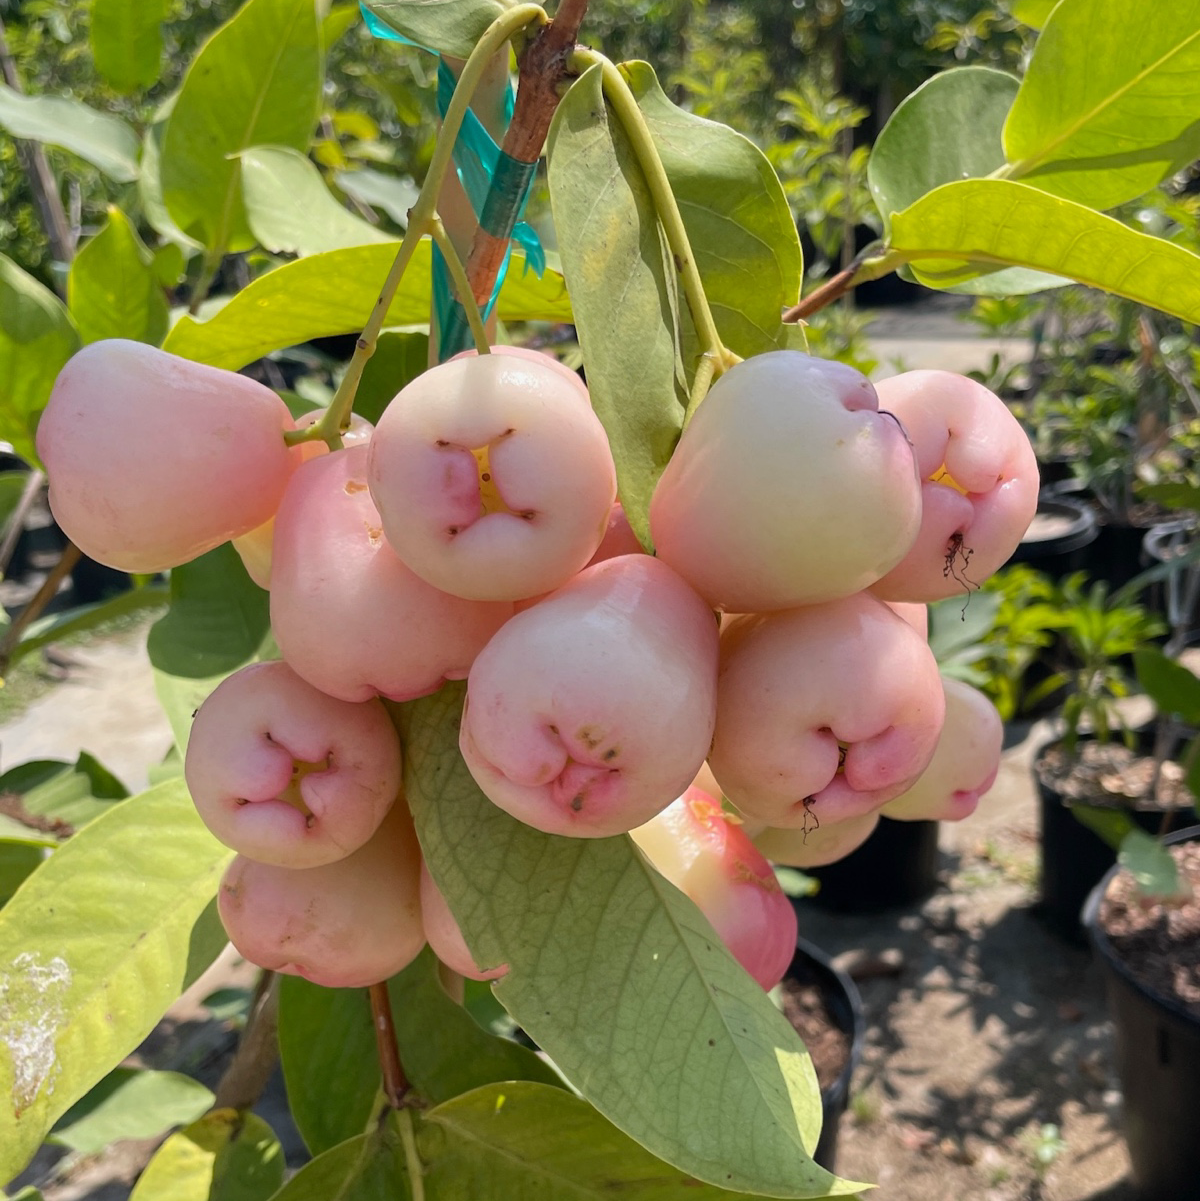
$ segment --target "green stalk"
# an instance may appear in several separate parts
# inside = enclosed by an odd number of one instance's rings
[[[420,238],[433,234],[438,194],[452,162],[452,150],[473,96],[491,57],[530,24],[547,22],[547,15],[539,4],[519,4],[501,14],[483,34],[465,65],[449,104],[422,189],[409,214],[409,225],[380,294],[358,340],[351,362],[327,411],[316,424],[302,431],[291,431],[284,437],[289,445],[321,438],[334,449],[341,448],[341,434],[348,427],[354,399],[366,364],[375,349],[389,309]]]
[[[722,344],[681,215],[668,177],[648,126],[625,77],[617,66],[599,52],[586,48],[577,48],[572,57],[572,67],[601,66],[603,91],[631,145],[645,179],[680,277],[684,296],[695,325],[703,356],[698,367],[685,419],[685,424],[706,394],[711,381],[741,359]]]
[[[431,225],[431,233],[434,241],[441,251],[451,276],[456,296],[463,307],[479,355],[491,353],[483,318],[469,281],[466,270],[439,216],[435,216]]]
[[[419,1156],[415,1135],[412,1112],[409,1108],[397,1112],[395,1121],[398,1127],[404,1149],[411,1193],[411,1201],[425,1201],[424,1176],[425,1168]]]

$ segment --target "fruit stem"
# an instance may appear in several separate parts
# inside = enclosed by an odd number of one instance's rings
[[[713,380],[741,359],[723,346],[703,285],[682,217],[667,174],[649,128],[625,76],[617,66],[600,53],[580,46],[572,56],[572,65],[577,69],[600,65],[603,91],[631,145],[645,179],[680,277],[685,298],[693,319],[702,350],[688,407],[689,416],[699,404]]]
[[[813,290],[796,305],[785,312],[782,319],[786,323],[799,322],[842,297],[859,284],[879,278],[894,271],[906,261],[908,256],[901,252],[884,248],[881,253],[877,243],[859,255],[853,262]]]
[[[492,58],[514,36],[533,23],[544,24],[549,18],[538,4],[519,4],[503,12],[486,30],[467,59],[446,112],[430,165],[416,202],[410,211],[407,229],[380,294],[358,340],[351,360],[328,410],[316,424],[301,431],[290,431],[284,436],[288,445],[321,438],[335,449],[340,447],[340,435],[348,428],[353,402],[367,361],[374,351],[389,308],[420,239],[433,233],[437,201],[444,178],[452,163],[452,151],[473,95]]]
[[[435,214],[431,222],[431,233],[446,262],[454,287],[454,291],[465,312],[477,350],[480,355],[491,353],[484,321],[465,269],[441,218]]]
[[[410,1086],[402,1066],[386,983],[377,983],[369,987],[369,996],[383,1083],[383,1089],[388,1105],[395,1110],[401,1110],[411,1104]]]

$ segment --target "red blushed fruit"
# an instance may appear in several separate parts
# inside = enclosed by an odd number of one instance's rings
[[[296,975],[328,988],[365,987],[387,979],[409,965],[425,944],[419,901],[420,849],[406,803],[398,800],[370,841],[349,857],[319,867],[295,869],[263,864],[238,856],[227,869],[218,894],[219,914],[231,941],[242,956],[265,969]]]
[[[507,964],[488,970],[481,969],[474,960],[468,948],[460,928],[443,896],[433,879],[426,864],[422,861],[420,887],[422,922],[429,945],[440,960],[459,975],[478,981],[496,980],[507,973]]]
[[[646,824],[631,832],[631,836],[657,869],[696,904],[740,964],[766,990],[781,981],[795,952],[798,920],[769,863],[736,821],[724,812],[719,802],[697,787],[692,788]]]
[[[61,527],[83,552],[106,565],[129,572],[152,573],[178,566],[269,521],[301,456],[286,447],[283,433],[293,427],[289,412],[276,393],[243,376],[183,359],[143,344],[119,339],[94,342],[76,354],[61,371],[37,430],[37,449],[48,471],[50,507]]]

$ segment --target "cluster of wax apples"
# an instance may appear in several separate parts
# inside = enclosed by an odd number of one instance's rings
[[[649,520],[658,555],[643,554],[618,505],[612,453],[581,380],[550,357],[527,351],[462,356],[423,374],[393,399],[375,429],[355,424],[335,452],[321,442],[284,443],[294,421],[276,394],[245,378],[126,341],[89,345],[63,369],[37,432],[56,519],[87,555],[128,572],[161,572],[232,540],[254,579],[270,591],[271,625],[283,659],[247,667],[222,683],[197,712],[186,757],[186,780],[203,820],[237,855],[223,882],[219,907],[233,942],[252,961],[332,985],[365,985],[400,971],[427,940],[451,967],[482,978],[504,967],[475,964],[422,859],[401,789],[401,745],[381,701],[427,696],[447,680],[468,679],[459,746],[483,793],[518,819],[551,834],[598,838],[630,832],[651,862],[699,905],[746,968],[766,987],[783,975],[794,944],[795,920],[766,860],[810,867],[848,854],[884,814],[909,819],[965,817],[992,782],[999,757],[1000,719],[980,694],[940,677],[924,634],[924,602],[969,592],[1009,557],[1036,509],[1037,468],[1027,439],[1001,402],[977,383],[943,372],[911,372],[874,386],[851,368],[788,351],[753,357],[722,374],[687,428],[654,494]],[[709,791],[690,786],[707,762]]]

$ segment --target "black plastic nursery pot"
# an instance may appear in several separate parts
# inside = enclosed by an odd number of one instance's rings
[[[819,891],[804,902],[842,913],[872,913],[917,904],[933,894],[938,885],[938,823],[933,821],[897,821],[882,816],[876,829],[860,847],[842,859],[822,867],[804,869],[805,873],[821,882]]]
[[[1137,980],[1102,928],[1099,919],[1102,901],[1118,869],[1113,867],[1090,893],[1081,918],[1105,979],[1105,988],[1115,1031],[1116,1064],[1123,1091],[1123,1124],[1137,1190],[1149,1201],[1194,1201],[1200,1194],[1200,1173],[1196,1161],[1200,1143],[1200,1020],[1172,998],[1156,993]],[[1169,844],[1200,838],[1200,826],[1193,826],[1167,838]]]
[[[1086,939],[1079,915],[1088,895],[1116,861],[1116,853],[1104,840],[1074,815],[1071,802],[1052,786],[1042,781],[1035,765],[1054,743],[1040,747],[1035,757],[1034,781],[1039,797],[1041,865],[1041,879],[1038,915],[1051,930],[1068,941],[1081,945]],[[1126,812],[1147,833],[1158,834],[1163,822],[1164,811],[1161,807],[1129,808]],[[1181,809],[1172,814],[1169,829],[1178,829],[1192,818],[1190,809]]]
[[[784,978],[817,986],[833,1024],[850,1039],[850,1049],[846,1064],[835,1080],[822,1088],[822,1131],[813,1158],[828,1171],[836,1171],[835,1165],[839,1122],[848,1105],[851,1079],[861,1059],[866,1033],[866,1025],[860,994],[851,978],[835,967],[829,957],[815,945],[800,937],[797,941],[796,953]]]
[[[1061,578],[1086,567],[1089,546],[1099,537],[1099,528],[1095,514],[1091,507],[1076,497],[1048,492],[1042,492],[1034,519],[1008,563],[1025,563],[1055,578]]]

